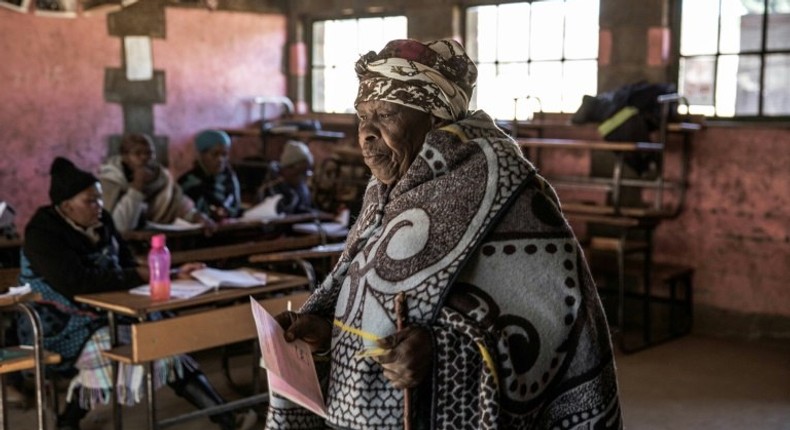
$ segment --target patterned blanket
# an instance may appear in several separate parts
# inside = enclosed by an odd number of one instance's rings
[[[396,429],[403,428],[403,394],[388,383],[375,360],[357,357],[358,352],[374,345],[374,339],[395,333],[394,297],[401,292],[406,293],[409,323],[425,326],[433,334],[433,373],[414,393],[411,407],[413,428],[468,429],[511,428],[621,428],[614,366],[607,326],[589,272],[575,237],[560,211],[556,196],[518,149],[484,112],[476,112],[466,119],[428,134],[421,152],[405,176],[390,189],[374,179],[368,187],[360,216],[350,233],[338,265],[301,310],[335,319],[327,392],[328,422],[323,422],[279,398],[272,398],[266,428],[363,428]]]

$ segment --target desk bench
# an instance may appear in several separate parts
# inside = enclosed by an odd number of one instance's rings
[[[647,284],[643,279],[641,284],[623,291],[619,286],[613,287],[608,280],[617,275],[615,267],[598,258],[593,258],[593,273],[601,296],[617,295],[618,308],[625,308],[627,300],[638,302],[642,307],[642,318],[639,337],[642,339],[638,342],[631,342],[634,333],[629,331],[633,326],[629,318],[623,318],[618,324],[619,336],[621,349],[627,353],[635,352],[682,336],[691,332],[693,321],[693,268],[688,266],[658,262],[652,262],[649,274],[650,278]],[[645,273],[640,260],[627,262],[624,275],[636,279],[642,279]]]
[[[257,394],[221,405],[158,421],[156,417],[155,394],[153,383],[153,364],[155,360],[257,338],[257,332],[249,304],[242,304],[155,321],[138,323],[131,326],[131,337],[130,344],[103,351],[102,355],[114,361],[135,365],[147,365],[146,383],[149,417],[148,421],[149,429],[165,427],[191,419],[228,411],[268,401],[268,393]],[[291,306],[301,306],[311,293],[305,292],[298,292],[279,297],[264,299],[258,301],[269,312],[275,315],[286,310]]]
[[[243,399],[213,408],[193,412],[157,423],[153,385],[153,360],[171,355],[185,353],[256,338],[249,304],[232,305],[239,300],[248,301],[248,297],[268,297],[260,303],[275,313],[285,310],[289,301],[299,306],[310,294],[303,289],[308,282],[304,277],[267,272],[267,282],[265,286],[246,288],[223,288],[186,299],[172,299],[161,301],[153,301],[147,296],[132,294],[127,291],[118,291],[75,296],[75,301],[106,311],[108,320],[113,348],[103,353],[114,362],[147,365],[146,382],[150,429],[167,426],[190,419],[214,414],[266,401],[265,394]],[[116,315],[123,315],[135,318],[140,322],[131,325],[131,344],[123,346],[118,346],[116,331]],[[114,428],[121,429],[121,410],[113,390],[111,394]],[[147,321],[151,313],[162,311],[183,311],[176,317],[155,321]],[[227,306],[217,308],[218,303]]]

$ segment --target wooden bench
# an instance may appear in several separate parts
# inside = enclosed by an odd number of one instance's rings
[[[165,427],[179,422],[240,408],[267,401],[268,394],[258,394],[221,405],[158,421],[156,415],[152,371],[155,360],[175,355],[193,352],[257,338],[257,333],[249,303],[182,315],[157,321],[143,322],[131,325],[130,344],[116,347],[101,353],[105,357],[121,363],[148,366],[146,377],[148,398],[149,428]],[[309,292],[300,292],[259,300],[260,304],[269,312],[275,315],[288,309],[289,305],[298,308],[310,296]]]
[[[693,321],[693,268],[689,266],[651,261],[640,258],[628,258],[623,263],[613,262],[604,254],[588,253],[592,272],[602,296],[617,296],[617,328],[620,332],[620,348],[627,353],[634,352],[691,333]],[[628,317],[626,301],[638,302],[641,307],[641,327],[640,341],[635,343],[627,341],[626,336],[633,324]],[[656,306],[662,306],[666,311],[661,319],[656,319]],[[657,322],[663,322],[666,329],[665,333],[660,330],[656,337]],[[635,283],[626,285],[626,279],[637,280]],[[616,285],[612,285],[613,278]]]

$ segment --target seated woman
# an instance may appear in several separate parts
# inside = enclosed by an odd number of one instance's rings
[[[219,130],[205,130],[198,134],[195,140],[195,145],[198,152],[198,157],[192,170],[181,176],[178,181],[184,192],[188,196],[195,202],[196,208],[216,221],[220,221],[227,218],[235,218],[241,215],[240,185],[235,173],[231,168],[228,161],[231,140],[228,134]]]
[[[73,301],[75,295],[128,289],[147,282],[148,269],[138,265],[116,229],[109,213],[103,209],[101,185],[95,176],[78,168],[68,159],[57,157],[51,166],[50,205],[40,207],[26,227],[21,262],[20,283],[27,283],[44,298],[35,305],[42,322],[45,348],[60,354],[63,362],[55,369],[72,377],[65,409],[57,418],[58,429],[78,429],[80,420],[97,404],[108,402],[113,385],[111,379],[111,362],[100,355],[100,351],[110,347],[110,335],[106,319],[91,309]],[[189,356],[178,356],[158,361],[155,366],[155,379],[160,387],[165,381],[180,395],[201,409],[225,403]],[[131,404],[142,398],[141,367],[121,365],[117,384],[120,403]],[[225,430],[234,429],[235,421],[232,413],[221,413],[210,418]],[[18,333],[22,344],[32,341],[32,331],[26,319],[19,319]],[[204,265],[190,262],[175,271],[179,277],[189,277],[192,271]]]
[[[112,216],[116,228],[121,232],[144,227],[147,221],[165,224],[172,223],[178,218],[210,227],[213,223],[210,219],[197,210],[192,200],[184,195],[168,170],[160,165],[156,160],[153,141],[147,134],[128,134],[123,137],[119,155],[110,157],[101,167],[99,175],[102,187],[105,206]]]
[[[307,180],[312,173],[313,157],[307,145],[300,141],[288,140],[285,145],[278,163],[272,163],[271,170],[267,173],[267,177],[257,192],[259,201],[277,195],[283,196],[277,204],[277,212],[284,214],[310,213],[315,210]]]

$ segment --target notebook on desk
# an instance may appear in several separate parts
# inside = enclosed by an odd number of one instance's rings
[[[267,278],[265,273],[259,273],[255,274],[242,270],[222,270],[211,268],[195,270],[191,274],[194,279],[178,279],[171,281],[171,290],[170,297],[173,299],[187,299],[221,287],[240,288],[248,288],[266,285]],[[150,295],[150,286],[146,284],[131,289],[129,293],[141,295]]]

